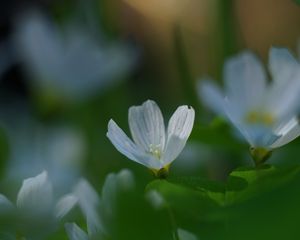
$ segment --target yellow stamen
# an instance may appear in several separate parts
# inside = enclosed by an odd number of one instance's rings
[[[273,124],[275,120],[273,115],[269,113],[268,112],[264,113],[253,111],[252,111],[246,114],[245,121],[250,124],[260,124],[269,125]]]
[[[161,148],[160,144],[156,145],[150,144],[149,147],[149,151],[152,155],[158,159],[162,158],[161,157]]]

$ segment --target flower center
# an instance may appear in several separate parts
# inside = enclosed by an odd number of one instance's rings
[[[246,123],[253,124],[258,124],[269,125],[273,124],[275,120],[273,115],[272,114],[267,112],[263,113],[261,112],[251,111],[247,113],[245,119]]]
[[[154,145],[155,144],[150,144],[149,147],[149,151],[152,155],[158,159],[162,158],[161,157],[161,153],[162,153],[161,149],[161,145],[160,144]]]

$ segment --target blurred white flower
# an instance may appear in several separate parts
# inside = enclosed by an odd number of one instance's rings
[[[19,132],[9,132],[9,137],[11,149],[12,149],[9,161],[5,179],[9,181],[15,182],[23,178],[37,173],[44,169],[47,170],[48,174],[52,181],[52,183],[59,191],[63,192],[72,184],[77,180],[80,172],[81,162],[85,153],[85,144],[79,133],[71,129],[63,128],[45,128],[38,124],[30,127],[31,132],[24,129],[19,129]]]
[[[117,215],[116,210],[117,201],[121,201],[119,200],[122,199],[123,193],[128,192],[126,193],[133,191],[135,188],[135,180],[133,175],[131,171],[126,169],[122,169],[119,173],[110,173],[106,178],[102,189],[101,196],[101,205],[102,217],[105,221],[105,228],[108,234],[110,231],[110,224]]]
[[[69,190],[69,186],[77,182],[81,170],[82,162],[86,153],[86,145],[83,137],[80,131],[69,127],[59,126],[45,127],[42,123],[35,120],[24,110],[27,106],[19,105],[5,105],[0,114],[1,124],[7,136],[10,150],[4,178],[7,185],[13,185],[14,182],[18,182],[30,176],[36,175],[45,169],[56,191],[60,193],[64,193]]]
[[[4,195],[0,194],[0,205],[1,213],[6,208],[10,213],[18,218],[17,220],[22,222],[21,226],[24,228],[25,225],[29,226],[37,222],[42,223],[55,225],[57,221],[64,217],[77,203],[77,198],[73,195],[69,194],[62,197],[56,201],[53,191],[52,185],[48,178],[47,172],[45,171],[34,177],[25,179],[18,193],[16,202],[16,206],[7,199]],[[48,226],[49,230],[52,227]],[[33,231],[37,231],[36,229]]]
[[[110,225],[116,216],[115,209],[116,211],[116,202],[124,191],[129,191],[135,188],[135,184],[134,177],[130,171],[125,169],[121,171],[117,174],[111,173],[107,176],[102,189],[101,199],[99,198],[97,193],[87,181],[83,179],[75,186],[73,193],[77,197],[79,205],[87,221],[87,233],[80,228],[76,223],[69,223],[65,224],[66,231],[70,240],[77,240],[106,239],[105,236],[110,236],[112,230]]]
[[[132,68],[135,57],[135,53],[127,46],[119,44],[99,44],[99,39],[91,35],[96,35],[74,21],[61,27],[57,26],[54,22],[37,12],[32,12],[19,19],[17,23],[17,32],[15,38],[17,53],[20,59],[25,65],[33,81],[33,87],[43,91],[48,94],[57,95],[62,97],[67,100],[80,100],[100,92],[110,85],[121,76],[125,74]]]
[[[194,121],[195,113],[192,107],[184,106],[179,106],[169,121],[167,132],[166,132],[162,114],[158,106],[154,101],[148,100],[140,106],[134,106],[129,109],[129,124],[132,137],[134,141],[130,140],[126,135],[113,120],[109,120],[107,136],[116,148],[119,151],[130,159],[143,165],[155,171],[159,171],[161,169],[167,169],[170,163],[175,160],[177,156],[181,153],[192,130]]]
[[[34,177],[25,179],[18,193],[16,204],[17,210],[27,215],[39,216],[43,216],[45,214],[54,214],[55,218],[59,219],[65,216],[73,207],[77,202],[77,198],[72,195],[66,195],[61,198],[57,201],[55,201],[53,191],[52,185],[48,178],[47,172],[45,171]],[[5,201],[1,201],[1,205],[13,206],[14,205],[1,194],[1,198]]]
[[[98,194],[86,179],[81,179],[75,187],[73,191],[73,194],[77,197],[78,201],[78,204],[85,217],[87,222],[87,226],[88,236],[91,237],[102,235],[105,232],[102,221],[99,214],[100,200]],[[74,228],[74,231],[79,228],[71,224],[66,226],[68,233]],[[70,239],[72,239],[71,236]]]
[[[299,64],[287,49],[280,48],[271,48],[269,56],[269,70],[273,81],[268,83],[267,77],[262,65],[255,55],[247,51],[227,61],[224,68],[225,88],[225,93],[222,93],[219,88],[210,81],[201,81],[199,93],[204,103],[211,107],[215,112],[221,114],[230,120],[233,125],[237,128],[254,149],[260,149],[271,150],[286,144],[300,135],[300,126],[297,118],[300,108],[300,71]]]

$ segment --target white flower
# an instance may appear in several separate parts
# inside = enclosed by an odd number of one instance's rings
[[[89,31],[87,27],[82,26],[73,20],[71,23],[59,26],[41,14],[42,13],[32,12],[19,19],[15,40],[16,50],[16,57],[23,62],[30,75],[30,80],[33,80],[33,86],[44,92],[62,97],[68,100],[80,100],[95,94],[109,86],[123,74],[125,74],[132,68],[136,53],[135,55],[128,47],[120,44],[114,44],[101,46],[98,39],[95,37],[96,33]]]
[[[101,198],[100,200],[97,193],[87,181],[83,179],[78,183],[74,190],[74,194],[78,197],[78,203],[87,221],[87,232],[83,231],[76,223],[69,223],[65,224],[66,231],[70,240],[76,240],[107,239],[103,236],[109,236],[113,233],[110,224],[113,224],[116,216],[117,201],[121,199],[123,193],[134,189],[135,185],[133,174],[128,170],[125,169],[116,174],[110,173],[106,178],[102,189]],[[99,206],[102,210],[100,212]]]
[[[193,108],[189,108],[188,106],[179,106],[169,121],[167,132],[165,129],[164,122],[161,111],[154,101],[148,100],[140,106],[134,106],[129,109],[129,114],[128,118],[131,134],[134,141],[130,140],[126,135],[113,120],[109,120],[107,136],[113,144],[119,151],[130,159],[154,170],[159,170],[167,167],[180,153],[183,149],[192,130],[195,114]]]
[[[12,212],[10,213],[16,216],[19,216],[22,222],[22,216],[24,216],[25,222],[20,225],[27,225],[29,226],[35,222],[45,222],[45,224],[54,223],[62,218],[74,207],[77,202],[77,198],[74,196],[69,194],[64,196],[57,201],[55,201],[51,182],[49,181],[46,170],[40,174],[34,177],[30,178],[24,180],[22,185],[17,196],[16,207],[3,195],[0,194],[0,210],[2,214],[6,208],[6,212]],[[37,232],[37,229],[33,230]],[[31,224],[29,219],[31,219]]]
[[[224,68],[225,90],[223,94],[219,88],[210,81],[200,81],[200,93],[202,100],[216,112],[228,118],[232,123],[242,134],[254,149],[264,149],[268,151],[286,144],[300,135],[300,129],[297,117],[300,105],[300,75],[299,64],[287,49],[271,48],[269,56],[269,70],[273,81],[268,83],[267,76],[261,63],[253,53],[247,51],[227,61]]]
[[[52,185],[48,178],[47,172],[43,171],[42,173],[34,177],[25,179],[19,191],[17,198],[16,204],[18,209],[27,213],[33,214],[40,213],[52,213],[57,219],[61,218],[67,214],[77,202],[77,197],[70,195],[66,195],[60,198],[56,203],[54,199]]]
[[[70,128],[58,126],[47,128],[40,123],[34,120],[20,109],[18,105],[18,114],[2,113],[2,125],[8,138],[11,152],[7,168],[5,172],[5,178],[9,183],[14,182],[18,182],[29,176],[33,176],[41,171],[46,170],[52,184],[56,191],[65,192],[69,190],[70,186],[77,182],[81,164],[85,154],[85,143],[80,132]]]

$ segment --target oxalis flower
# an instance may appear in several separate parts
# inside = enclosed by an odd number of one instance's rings
[[[74,189],[74,193],[78,198],[78,204],[82,211],[86,219],[87,225],[87,233],[83,230],[75,223],[66,223],[65,226],[66,231],[70,240],[91,240],[95,239],[99,240],[106,239],[114,239],[112,236],[114,232],[112,227],[117,217],[117,203],[121,198],[125,192],[129,192],[135,189],[135,180],[131,171],[125,169],[116,174],[111,172],[106,178],[101,194],[101,199],[91,185],[85,180],[81,180]]]
[[[88,25],[81,25],[74,20],[60,26],[50,19],[45,16],[41,13],[32,11],[26,14],[18,21],[14,40],[16,60],[24,63],[25,69],[28,73],[34,88],[39,92],[49,95],[50,98],[59,98],[68,101],[74,102],[83,100],[96,95],[115,84],[121,76],[126,75],[133,68],[137,53],[124,43],[107,43],[103,38],[101,33],[90,31]],[[102,37],[95,37],[100,35]]]
[[[300,135],[300,129],[297,115],[300,105],[300,75],[299,64],[287,49],[279,48],[271,48],[269,55],[269,70],[273,81],[268,83],[267,76],[261,63],[253,53],[246,51],[231,59],[226,62],[224,68],[225,91],[223,92],[215,85],[210,81],[201,81],[199,93],[203,101],[216,112],[224,116],[239,130],[251,146],[251,152],[256,164],[261,164],[269,157],[272,150],[288,143]]]
[[[46,170],[42,172],[42,173],[34,177],[25,179],[17,195],[16,206],[5,197],[4,195],[0,194],[0,215],[4,213],[8,215],[16,216],[16,228],[11,234],[20,237],[33,237],[39,238],[48,234],[45,230],[52,231],[56,226],[59,220],[63,218],[76,204],[77,200],[76,196],[69,194],[65,195],[57,201],[55,201],[51,182],[49,181]]]
[[[130,159],[143,165],[149,168],[157,175],[166,173],[171,162],[174,161],[183,149],[190,134],[193,126],[195,113],[192,107],[184,106],[179,106],[169,121],[168,127],[166,131],[162,114],[158,106],[154,101],[148,100],[140,106],[134,106],[129,109],[128,120],[133,141],[128,138],[126,134],[122,131],[114,121],[110,120],[108,124],[108,129],[107,136],[113,144],[119,151]]]

